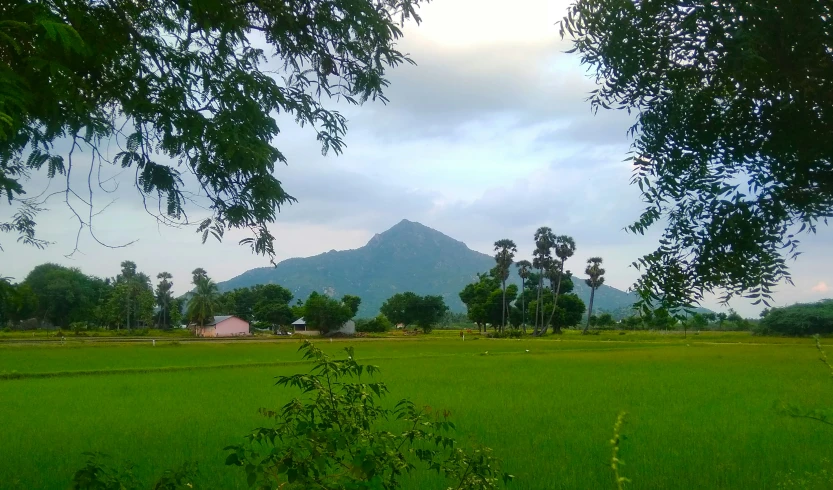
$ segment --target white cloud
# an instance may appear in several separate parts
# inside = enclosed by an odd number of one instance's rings
[[[825,293],[829,291],[830,289],[828,285],[823,281],[819,281],[816,285],[811,288],[811,291],[821,293]]]

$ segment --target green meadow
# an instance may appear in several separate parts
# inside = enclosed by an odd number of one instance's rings
[[[704,488],[714,489],[775,488],[786,473],[820,472],[833,448],[833,429],[814,421],[790,418],[774,409],[777,402],[789,402],[811,407],[833,407],[833,383],[810,339],[790,340],[719,334],[688,337],[635,334],[582,337],[571,334],[534,340],[468,340],[442,333],[427,337],[318,342],[334,354],[347,345],[354,345],[358,359],[381,367],[380,378],[390,386],[389,404],[408,396],[417,403],[450,410],[461,440],[472,438],[492,448],[515,478],[511,489],[613,489],[609,440],[617,413],[627,411],[620,454],[626,465],[621,469],[633,489]],[[256,412],[259,407],[278,407],[294,394],[274,386],[274,376],[306,371],[310,365],[300,361],[297,340],[271,342],[170,342],[124,344],[0,345],[0,420],[4,426],[0,453],[0,487],[5,489],[68,488],[73,472],[83,465],[85,451],[102,451],[117,461],[133,461],[136,475],[148,482],[164,470],[192,460],[199,464],[198,488],[247,488],[241,471],[224,466],[224,446],[238,442],[251,429],[266,422]],[[408,481],[407,488],[443,488],[441,482],[422,474]]]

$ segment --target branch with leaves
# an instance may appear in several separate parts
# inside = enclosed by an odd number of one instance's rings
[[[315,488],[319,489],[400,488],[400,477],[420,469],[435,472],[448,480],[450,489],[494,489],[514,478],[501,470],[501,464],[485,446],[465,447],[452,437],[455,428],[448,411],[421,407],[406,399],[399,401],[393,409],[384,408],[380,402],[389,390],[383,382],[365,380],[379,372],[376,366],[358,364],[352,347],[346,348],[347,358],[334,359],[306,340],[300,348],[304,358],[315,363],[310,373],[278,377],[277,385],[302,391],[302,397],[291,400],[277,411],[261,409],[262,414],[273,420],[273,425],[254,429],[241,444],[228,446],[227,464],[239,467],[245,471],[249,486],[255,488]],[[378,427],[390,418],[405,424],[401,432],[392,432]]]

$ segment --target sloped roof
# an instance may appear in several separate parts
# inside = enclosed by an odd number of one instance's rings
[[[292,323],[292,325],[306,325],[306,323],[303,316]]]
[[[234,317],[233,315],[230,315],[226,316],[214,316],[212,321],[211,322],[206,324],[206,326],[213,326],[226,320]]]

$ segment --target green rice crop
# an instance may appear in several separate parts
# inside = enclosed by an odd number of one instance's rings
[[[620,340],[565,335],[561,340],[469,340],[433,338],[421,340],[380,340],[353,342],[358,357],[382,368],[381,378],[391,387],[391,405],[403,396],[433,407],[450,409],[462,441],[470,437],[490,447],[505,460],[505,469],[516,476],[511,489],[613,488],[609,441],[618,412],[629,412],[620,443],[621,472],[639,489],[692,488],[726,489],[775,487],[779,473],[816,471],[833,446],[833,429],[815,422],[787,417],[774,410],[774,403],[785,400],[811,407],[833,407],[833,385],[810,340],[780,344],[749,337],[747,344],[654,339]],[[82,452],[94,450],[135,463],[137,475],[146,480],[189,459],[200,465],[199,488],[247,488],[240,471],[224,466],[223,446],[237,442],[249,430],[266,421],[256,414],[257,407],[278,407],[292,395],[274,386],[274,376],[307,370],[296,353],[297,341],[272,343],[215,343],[83,345],[0,346],[0,372],[17,373],[20,379],[0,379],[0,420],[3,426],[0,448],[0,487],[5,489],[68,488],[73,472],[83,464]],[[443,488],[432,477],[418,476],[407,481],[408,489]],[[321,343],[334,352],[347,342]]]

